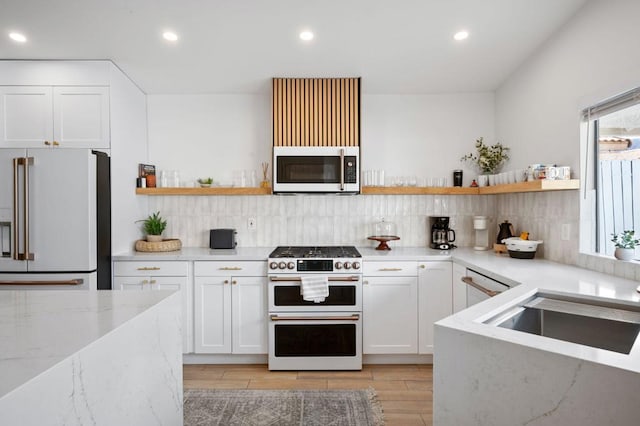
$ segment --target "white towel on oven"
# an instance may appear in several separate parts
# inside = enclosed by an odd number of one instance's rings
[[[329,295],[328,276],[323,276],[316,275],[312,276],[301,276],[301,293],[303,300],[318,303],[323,302]]]

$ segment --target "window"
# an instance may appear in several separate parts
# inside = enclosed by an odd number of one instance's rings
[[[595,228],[592,236],[593,242],[591,249],[597,253],[612,256],[615,248],[611,241],[612,235],[627,230],[634,230],[640,238],[640,88],[639,88],[596,105],[583,112],[585,121],[588,125],[589,144],[593,149],[593,163],[586,168],[590,170],[595,195],[594,218]],[[640,258],[640,249],[636,249],[636,258]]]

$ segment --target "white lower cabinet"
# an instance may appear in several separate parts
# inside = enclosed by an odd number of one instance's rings
[[[434,350],[434,323],[452,314],[452,263],[449,261],[431,261],[429,262],[420,262],[418,270],[418,278],[419,286],[418,290],[419,298],[418,304],[419,320],[418,326],[419,332],[419,354],[432,354]]]
[[[193,353],[193,321],[192,288],[190,277],[190,262],[184,261],[155,261],[151,262],[129,261],[114,261],[113,290],[176,290],[181,292],[182,306],[183,353]]]
[[[416,354],[418,350],[418,291],[417,262],[365,262],[363,268],[363,354]]]
[[[195,287],[194,297],[195,339],[195,353],[232,354],[267,354],[267,291],[266,262],[239,261],[235,262],[211,261],[198,261],[194,263]]]

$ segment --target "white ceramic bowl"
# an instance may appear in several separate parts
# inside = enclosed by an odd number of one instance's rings
[[[501,241],[506,244],[509,255],[513,258],[524,259],[531,259],[535,257],[536,250],[538,245],[544,241],[528,240],[523,240],[518,237],[510,237]]]

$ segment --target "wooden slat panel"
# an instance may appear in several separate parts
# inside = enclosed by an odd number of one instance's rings
[[[307,146],[311,146],[311,135],[313,126],[312,115],[312,79],[305,79],[305,107],[306,111],[307,123],[305,129],[305,137]]]
[[[285,128],[284,137],[284,146],[290,146],[291,134],[291,115],[290,104],[291,82],[289,79],[285,79],[285,88],[284,86],[285,93],[283,98],[284,104],[284,124]]]
[[[354,111],[353,123],[355,127],[355,140],[354,142],[355,146],[360,146],[360,79],[356,78],[354,84],[355,88],[354,97],[355,98],[354,102],[355,108],[354,106]]]
[[[347,122],[346,118],[347,106],[347,98],[345,88],[345,79],[340,79],[340,98],[341,110],[340,108],[341,116],[341,126],[340,124],[341,141],[340,145],[348,145],[346,136]]]
[[[332,89],[331,92],[332,102],[331,100],[332,108],[332,131],[331,146],[337,146],[337,138],[338,116],[338,111],[339,111],[337,103],[337,83],[336,79],[331,79],[331,85]]]
[[[330,78],[324,79],[274,78],[272,82],[273,97],[272,102],[273,127],[272,132],[274,146],[358,146],[360,138],[359,125],[359,109],[360,105],[359,92],[360,78]]]
[[[355,138],[355,101],[354,103],[355,95],[354,85],[355,83],[355,79],[350,79],[349,83],[350,89],[350,146],[356,146],[357,144]]]

